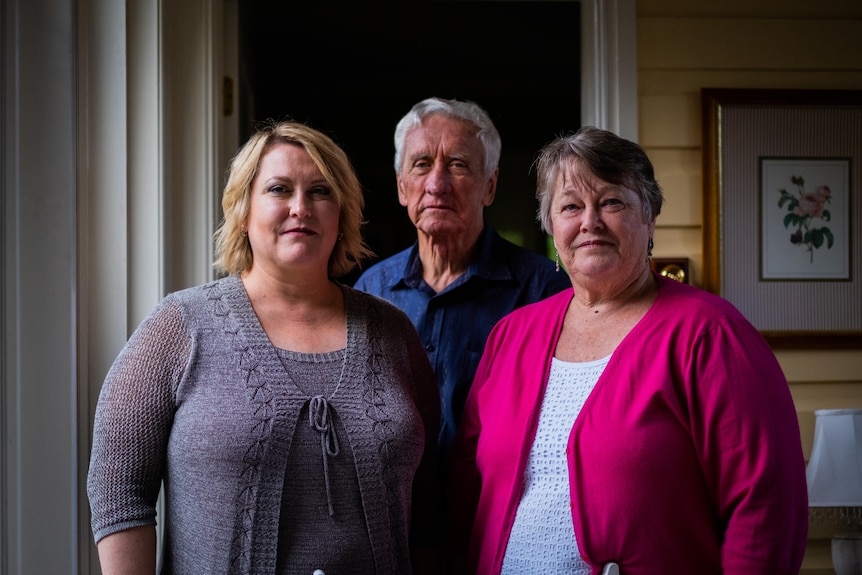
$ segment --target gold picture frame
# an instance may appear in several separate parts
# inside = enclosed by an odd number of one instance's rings
[[[764,335],[774,348],[862,348],[862,141],[862,90],[778,90],[706,88],[701,89],[703,141],[703,288],[730,300]],[[806,273],[784,264],[778,268],[791,270],[787,278],[762,272],[772,256],[766,247],[770,241],[795,258],[807,257],[832,258],[825,272]],[[824,165],[835,183],[821,182]],[[782,221],[775,223],[775,210],[781,210]],[[805,182],[804,169],[815,175]],[[828,206],[807,204],[819,199]],[[771,176],[777,164],[781,177]]]

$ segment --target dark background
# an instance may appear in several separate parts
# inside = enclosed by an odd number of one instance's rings
[[[363,186],[366,200],[364,237],[380,259],[412,245],[416,233],[397,197],[393,164],[395,124],[416,102],[430,96],[473,100],[486,109],[500,132],[503,142],[496,201],[486,212],[488,219],[505,236],[530,249],[547,253],[545,236],[536,220],[535,174],[530,168],[541,146],[557,135],[580,127],[580,3],[575,1],[553,2],[515,1],[413,1],[389,5],[385,9],[364,3],[296,2],[267,0],[239,1],[240,139],[245,142],[260,120],[289,118],[302,121],[328,134],[348,152]]]

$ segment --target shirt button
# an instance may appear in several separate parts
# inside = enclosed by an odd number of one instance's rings
[[[427,352],[432,352],[435,350],[435,346],[432,344],[427,344],[426,343],[425,348]]]
[[[321,569],[315,569],[312,574],[313,575],[325,575],[325,572]]]

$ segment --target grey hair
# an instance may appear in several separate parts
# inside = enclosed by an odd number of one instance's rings
[[[542,148],[536,161],[537,183],[536,197],[539,201],[537,219],[546,233],[552,234],[551,209],[554,187],[565,167],[575,160],[579,161],[581,174],[586,170],[603,181],[626,188],[639,193],[642,201],[645,221],[653,221],[660,213],[664,199],[662,190],[655,178],[653,166],[643,149],[637,144],[608,131],[586,125],[573,134],[557,137]]]
[[[498,167],[501,151],[501,138],[488,113],[475,102],[431,97],[417,103],[411,109],[397,124],[394,136],[395,151],[394,162],[395,173],[400,174],[402,167],[404,145],[407,133],[413,128],[421,124],[426,117],[437,114],[464,121],[476,126],[479,130],[477,135],[484,149],[484,168],[486,177],[490,177]]]

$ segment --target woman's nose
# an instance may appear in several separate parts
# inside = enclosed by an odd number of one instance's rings
[[[298,217],[307,217],[310,213],[310,199],[303,193],[295,193],[289,203],[291,215]]]
[[[599,208],[591,206],[586,206],[582,211],[581,224],[581,228],[585,230],[590,230],[598,228],[602,225],[601,212]]]

